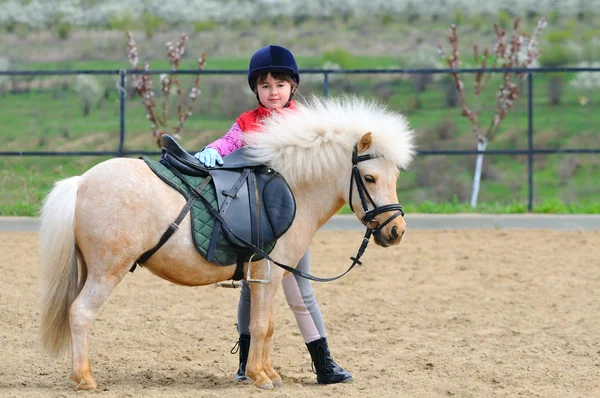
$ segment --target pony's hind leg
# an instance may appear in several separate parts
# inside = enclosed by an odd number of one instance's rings
[[[92,323],[99,311],[102,305],[108,298],[116,286],[120,281],[124,275],[117,276],[113,275],[107,275],[100,277],[90,276],[89,275],[81,292],[71,306],[69,312],[69,319],[71,331],[72,367],[70,379],[78,383],[76,390],[87,390],[97,388],[97,384],[92,374],[88,356],[88,332]]]

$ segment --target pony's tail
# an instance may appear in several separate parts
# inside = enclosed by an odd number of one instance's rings
[[[43,349],[54,355],[62,354],[70,343],[70,327],[68,315],[70,306],[80,292],[84,281],[79,281],[78,250],[75,240],[75,209],[78,189],[81,177],[77,176],[57,182],[46,198],[42,207],[40,232],[42,269],[41,278],[41,344]],[[84,274],[88,270],[82,270]]]

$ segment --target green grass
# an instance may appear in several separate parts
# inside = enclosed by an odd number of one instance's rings
[[[75,61],[61,61],[51,62],[29,63],[24,64],[18,69],[27,70],[108,70],[133,69],[127,60],[120,61],[110,60],[77,60]],[[379,68],[399,67],[399,58],[390,56],[381,56],[375,57],[351,55],[349,61],[348,69]],[[208,58],[205,70],[247,70],[248,62],[247,58]],[[320,69],[325,62],[324,56],[298,56],[297,61],[300,69]],[[171,70],[168,60],[153,60],[149,62],[152,70]],[[179,70],[193,70],[197,68],[197,61],[192,59],[183,59],[180,64]]]
[[[4,151],[99,150],[116,150],[119,138],[119,105],[114,76],[98,78],[109,90],[109,96],[85,118],[82,114],[80,100],[72,88],[73,77],[46,77],[35,80],[30,93],[0,96],[0,133]],[[444,104],[443,86],[437,81],[419,96],[421,107],[415,107],[415,95],[411,81],[398,76],[372,75],[350,75],[331,80],[330,94],[334,95],[350,91],[366,97],[387,98],[374,87],[383,82],[389,91],[387,102],[390,108],[404,113],[417,133],[418,149],[471,149],[476,145],[469,120],[460,116],[458,108],[447,108]],[[398,195],[407,212],[445,213],[472,212],[468,202],[473,169],[473,157],[446,156],[418,158],[410,171],[400,174]],[[535,212],[578,213],[600,213],[598,206],[600,171],[598,154],[590,155],[558,155],[536,156],[534,180]],[[600,123],[600,113],[595,111],[600,101],[600,93],[588,94],[592,103],[582,107],[577,100],[580,93],[565,84],[561,106],[550,106],[546,95],[548,81],[546,75],[541,74],[534,77],[534,114],[535,146],[540,147],[600,148],[600,140],[596,130]],[[103,158],[11,158],[0,158],[0,215],[34,215],[39,202],[47,193],[55,180],[83,173]],[[192,153],[225,133],[239,113],[250,107],[254,100],[241,95],[246,77],[205,76],[201,84],[203,92],[185,126],[181,143]],[[527,164],[524,156],[486,156],[487,167],[496,172],[495,176],[483,179],[477,212],[496,213],[526,213],[527,183]],[[526,97],[521,95],[488,149],[527,148],[527,116]],[[126,102],[126,149],[156,150],[141,101],[135,97]],[[398,62],[398,58],[351,56],[350,61],[353,68],[386,68]],[[129,67],[126,62],[102,61],[68,61],[70,69],[116,69]],[[245,69],[247,59],[210,59],[209,69]],[[482,104],[494,104],[494,89],[500,81],[496,76],[482,97]],[[323,61],[321,57],[300,57],[299,62],[303,68],[319,68]],[[66,61],[27,65],[27,69],[61,69],[67,66]],[[322,84],[305,79],[301,88],[301,93],[322,92]],[[438,127],[446,122],[453,126],[449,139],[439,139]],[[167,62],[155,62],[152,69],[168,69]],[[489,121],[492,114],[490,108],[481,114],[481,120]],[[184,87],[190,87],[191,76],[181,77]],[[185,60],[181,69],[193,68],[191,61]],[[465,76],[467,90],[473,77]],[[423,174],[431,174],[427,182],[422,182]],[[573,74],[564,76],[567,81],[573,78]],[[51,81],[50,87],[39,85]],[[457,194],[462,200],[452,200]]]

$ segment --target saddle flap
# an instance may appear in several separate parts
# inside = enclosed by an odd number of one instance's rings
[[[231,189],[237,184],[241,174],[239,171],[218,168],[211,171],[216,192],[220,216],[223,217],[229,228],[233,230],[236,235],[248,242],[252,242],[252,237],[250,225],[252,224],[249,193],[246,179],[235,189]],[[239,246],[245,247],[245,245],[226,230],[223,231],[231,242]]]
[[[245,241],[263,245],[274,242],[285,233],[290,226],[295,216],[296,205],[293,194],[286,181],[277,173],[271,169],[263,166],[253,169],[240,183],[241,172],[223,169],[215,169],[211,172],[217,193],[220,214],[234,233]],[[242,247],[247,247],[226,229],[224,233],[231,242]]]
[[[262,191],[261,198],[265,216],[262,221],[268,223],[268,227],[272,232],[275,239],[281,237],[290,227],[295,217],[296,207],[295,199],[291,190],[284,178],[276,172],[270,175],[264,174],[259,177],[259,184],[262,185]],[[267,180],[264,182],[260,181],[263,179]]]

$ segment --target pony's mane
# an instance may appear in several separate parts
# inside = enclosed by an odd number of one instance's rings
[[[393,161],[399,168],[404,169],[408,166],[414,154],[413,132],[404,116],[389,110],[381,104],[352,96],[326,99],[314,97],[303,104],[298,104],[297,111],[276,113],[264,121],[259,133],[248,133],[243,136],[250,156],[280,172],[292,186],[305,181],[324,181],[328,175],[335,175],[349,165],[354,146],[365,133],[372,132],[372,145],[367,153],[373,153]]]

